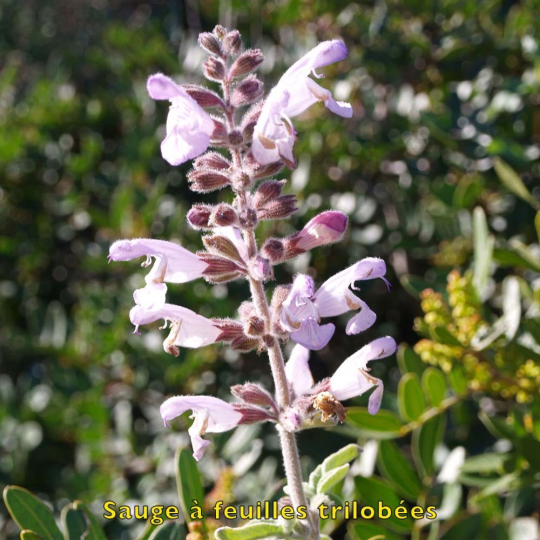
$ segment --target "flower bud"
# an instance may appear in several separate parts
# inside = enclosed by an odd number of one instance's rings
[[[204,154],[196,159],[193,164],[194,168],[207,168],[219,170],[228,170],[232,166],[231,162],[226,159],[223,155],[217,152],[212,152],[212,151]]]
[[[238,216],[235,209],[228,204],[224,203],[220,203],[214,208],[212,213],[209,219],[210,224],[218,227],[222,227],[234,225],[238,223]]]
[[[245,164],[252,172],[252,177],[255,179],[260,179],[274,176],[277,174],[283,169],[284,165],[281,161],[274,162],[266,165],[262,165],[257,162],[251,152],[246,154],[245,160]]]
[[[225,105],[219,96],[215,93],[208,89],[204,87],[199,85],[189,84],[185,84],[181,86],[201,107],[205,108],[218,107],[225,108]]]
[[[307,223],[305,227],[298,233],[286,239],[286,249],[297,250],[299,253],[307,251],[319,246],[335,243],[341,239],[347,227],[348,219],[346,215],[337,211],[326,211],[318,215]]]
[[[251,178],[248,173],[241,170],[236,172],[232,176],[231,180],[233,188],[238,191],[242,191],[247,188],[251,187]]]
[[[285,195],[269,203],[258,211],[258,218],[262,220],[282,219],[288,217],[298,210],[297,203],[297,199],[295,195]]]
[[[261,256],[257,256],[249,261],[249,273],[252,278],[259,282],[263,282],[269,279],[272,275],[272,267],[267,259]]]
[[[216,170],[208,169],[192,169],[187,176],[188,180],[191,184],[190,187],[193,191],[205,193],[220,189],[229,184],[230,184],[230,180],[228,176]]]
[[[221,332],[216,341],[221,341],[230,342],[242,336],[243,336],[243,326],[238,322],[231,319],[213,319],[214,324]]]
[[[251,405],[234,403],[232,406],[236,411],[241,413],[242,417],[238,424],[251,424],[258,423],[266,421],[277,421],[276,414],[265,409]]]
[[[213,207],[209,205],[197,204],[192,207],[187,214],[187,218],[188,222],[194,229],[198,230],[208,228],[212,226],[209,221],[213,210]]]
[[[243,142],[243,137],[242,132],[236,129],[234,129],[229,132],[228,136],[228,140],[229,144],[233,147],[237,147],[241,145]]]
[[[249,337],[253,338],[263,336],[265,329],[265,325],[264,320],[259,317],[253,314],[244,324],[244,334]]]
[[[258,188],[254,196],[253,200],[255,208],[259,209],[263,207],[268,203],[274,200],[280,196],[284,187],[286,180],[277,181],[273,180],[274,181],[267,181],[261,184]]]
[[[239,399],[245,402],[253,405],[268,406],[277,411],[277,406],[273,398],[269,392],[260,386],[250,382],[248,382],[242,385],[236,385],[230,388],[232,394]]]
[[[253,302],[245,301],[239,306],[238,311],[241,319],[244,323],[252,316],[257,314],[257,312],[255,306]]]
[[[257,213],[254,209],[250,208],[244,208],[239,215],[239,220],[240,226],[244,229],[251,229],[255,228],[258,222]]]
[[[242,41],[240,33],[236,30],[231,30],[233,31],[228,32],[223,39],[223,49],[225,53],[232,56],[236,56],[240,52],[242,45]]]
[[[260,101],[253,105],[246,113],[242,119],[241,126],[240,126],[245,140],[251,140],[252,138],[255,126],[260,116],[262,108],[264,102]]]
[[[208,251],[213,254],[225,257],[234,261],[240,264],[245,264],[238,250],[231,240],[224,236],[216,235],[207,235],[202,237],[203,243]]]
[[[236,60],[232,66],[230,72],[230,76],[233,78],[237,78],[249,74],[260,66],[264,59],[263,53],[257,49],[250,49],[241,54]]]
[[[227,29],[220,25],[216,25],[213,30],[213,34],[220,40],[222,40],[225,36],[227,33]]]
[[[227,258],[205,252],[197,252],[198,257],[209,265],[204,271],[202,276],[211,283],[224,283],[238,278],[245,275],[245,270],[239,266],[233,261]]]
[[[231,348],[240,352],[249,352],[256,349],[259,349],[261,346],[260,340],[256,338],[250,338],[246,336],[242,336],[237,338],[231,342]]]
[[[270,263],[275,264],[282,262],[284,260],[285,252],[285,248],[282,240],[275,238],[269,238],[263,244],[260,251],[263,257],[269,260]]]
[[[204,32],[199,34],[198,41],[200,46],[210,54],[220,55],[222,54],[221,45],[218,38],[213,34],[208,32]]]
[[[210,56],[206,61],[203,66],[204,72],[205,77],[210,80],[217,82],[223,81],[225,77],[226,71],[225,65],[221,59],[215,56]]]
[[[231,99],[232,105],[236,107],[246,106],[258,100],[263,95],[263,83],[257,79],[256,75],[250,75],[237,86],[233,92]]]
[[[228,132],[226,127],[224,123],[219,119],[212,117],[214,124],[214,130],[211,137],[211,144],[221,146],[228,143]]]

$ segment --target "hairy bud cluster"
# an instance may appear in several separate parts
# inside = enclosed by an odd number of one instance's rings
[[[257,211],[257,215],[260,220],[267,220],[287,218],[298,209],[297,204],[297,199],[295,195],[281,195],[282,190],[286,181],[268,181],[261,184],[254,197],[254,204]]]
[[[197,168],[199,169],[194,169],[188,173],[187,178],[191,185],[190,186],[193,191],[202,193],[206,193],[221,189],[231,183],[229,175],[222,171],[208,168],[209,169]]]
[[[214,92],[202,86],[193,84],[185,84],[181,86],[201,107],[206,108],[214,108],[216,107],[225,108],[225,105],[222,99]]]
[[[249,382],[242,385],[236,385],[231,388],[231,394],[248,404],[269,407],[277,411],[278,407],[270,393],[259,385]]]
[[[203,251],[197,252],[197,256],[209,266],[203,271],[203,276],[208,282],[216,284],[231,281],[243,276],[246,274],[246,269],[238,265],[234,261],[224,257]]]
[[[242,53],[235,61],[231,67],[229,74],[231,78],[237,78],[242,77],[251,73],[257,69],[260,66],[264,59],[263,53],[257,49],[251,49]]]
[[[229,319],[223,320],[214,320],[215,325],[221,332],[216,341],[221,341],[230,343],[231,348],[240,352],[248,352],[260,348],[261,344],[259,339],[249,337],[244,334],[244,328],[242,324],[236,321]]]
[[[264,90],[264,84],[254,75],[250,75],[239,84],[236,87],[231,96],[231,102],[233,106],[238,107],[245,106],[255,102],[261,98]]]

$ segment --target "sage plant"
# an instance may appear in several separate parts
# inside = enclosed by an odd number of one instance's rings
[[[273,394],[252,381],[230,389],[238,401],[232,404],[212,396],[178,396],[167,399],[160,408],[165,425],[190,409],[195,420],[189,430],[195,459],[200,460],[209,441],[203,438],[205,434],[228,431],[241,424],[273,422],[279,434],[288,487],[286,491],[294,507],[306,506],[308,518],[299,524],[302,538],[320,539],[319,524],[314,499],[308,500],[302,478],[295,434],[303,429],[333,425],[344,420],[347,411],[341,402],[374,389],[369,399],[369,413],[375,414],[380,406],[384,383],[370,375],[369,362],[394,354],[397,346],[391,337],[381,337],[347,358],[331,378],[314,383],[309,367],[309,351],[324,348],[335,334],[335,325],[325,320],[352,311],[345,333],[355,335],[372,326],[377,317],[355,292],[357,282],[384,277],[387,268],[381,259],[366,257],[317,286],[309,275],[298,274],[290,284],[275,285],[269,302],[265,285],[273,281],[273,267],[315,248],[339,241],[346,231],[348,219],[343,213],[331,210],[320,213],[297,232],[285,238],[266,238],[260,245],[255,233],[261,220],[288,219],[297,209],[297,196],[284,192],[287,181],[273,179],[286,167],[293,169],[296,164],[293,148],[297,133],[290,119],[321,101],[331,112],[350,119],[353,114],[350,104],[337,101],[311,77],[322,78],[315,70],[347,58],[346,45],[338,40],[322,42],[288,69],[264,101],[262,83],[254,73],[264,60],[261,50],[243,50],[240,33],[217,26],[212,33],[201,33],[198,43],[210,54],[204,65],[205,78],[219,84],[220,92],[194,84],[179,85],[163,74],[151,75],[146,86],[152,99],[170,101],[165,138],[161,145],[162,157],[173,166],[195,159],[188,177],[191,189],[201,194],[230,187],[233,199],[228,203],[194,205],[187,214],[188,225],[203,232],[204,250],[193,253],[175,243],[152,239],[119,240],[111,246],[109,257],[116,262],[145,257],[143,266],[148,268],[145,287],[135,291],[130,318],[138,333],[139,327],[162,319],[171,327],[163,345],[166,352],[178,356],[182,347],[197,348],[224,341],[239,352],[256,351],[267,354],[275,386]],[[237,318],[210,319],[166,301],[167,283],[182,284],[200,278],[214,284],[246,279],[252,297],[239,306]],[[290,339],[296,344],[286,364],[281,346]]]

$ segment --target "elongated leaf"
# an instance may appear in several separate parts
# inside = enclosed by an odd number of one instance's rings
[[[501,182],[513,193],[528,203],[537,210],[540,209],[540,202],[535,199],[516,172],[506,163],[501,158],[496,158],[494,161],[494,168]]]
[[[103,531],[97,519],[90,510],[84,502],[78,501],[73,502],[75,510],[83,512],[86,518],[88,526],[88,532],[86,533],[85,540],[107,540]]]
[[[401,344],[397,353],[398,364],[402,375],[409,373],[416,373],[420,378],[426,367],[424,363],[418,355],[406,344]]]
[[[45,540],[63,540],[62,534],[55,521],[55,519],[50,509],[41,501],[26,489],[16,486],[7,486],[4,490],[3,495],[6,506],[13,519],[22,530],[27,530],[32,531],[40,536]]]
[[[405,421],[416,421],[426,409],[425,399],[417,374],[409,373],[404,376],[401,379],[398,386],[398,402],[400,414]]]
[[[400,504],[400,499],[389,484],[381,479],[376,477],[355,477],[356,497],[375,509],[375,514],[378,514],[379,503],[390,508],[392,514],[389,518],[384,520],[384,525],[389,527],[397,532],[401,532],[405,533],[411,530],[412,526],[412,520],[408,515],[406,519],[398,519],[395,515],[395,510]]]
[[[538,240],[540,243],[540,211],[536,213],[535,220],[535,226],[537,234]]]
[[[477,514],[465,518],[458,522],[446,531],[446,532],[441,538],[441,540],[453,540],[457,539],[462,540],[478,540],[482,524],[482,519],[481,515]]]
[[[349,444],[340,450],[329,456],[323,461],[322,465],[324,474],[332,470],[342,466],[354,460],[359,455],[361,451],[361,447],[356,444]]]
[[[159,526],[151,523],[151,520],[148,520],[145,527],[139,536],[138,536],[136,540],[150,540],[151,537],[154,532]]]
[[[422,385],[425,393],[428,397],[430,402],[433,407],[438,407],[444,399],[447,389],[446,378],[440,370],[432,367],[427,368],[422,377]]]
[[[540,258],[535,255],[528,246],[516,239],[512,239],[508,244],[511,249],[516,253],[516,255],[526,262],[528,268],[532,269],[533,271],[540,272]]]
[[[483,473],[485,474],[502,472],[505,462],[511,457],[507,454],[497,453],[484,453],[467,459],[466,459],[461,469],[461,473],[474,473],[479,474]]]
[[[405,538],[397,533],[393,533],[383,526],[369,521],[360,521],[351,523],[348,528],[348,532],[352,540],[368,540],[372,539],[383,540],[401,540]]]
[[[439,343],[446,345],[453,346],[461,346],[460,341],[453,335],[452,335],[448,329],[442,326],[438,326],[436,327],[430,327],[429,332],[432,338]]]
[[[444,521],[450,519],[459,509],[462,498],[463,490],[461,485],[457,483],[446,483],[444,485],[443,494],[440,506],[437,509],[437,520]]]
[[[271,537],[286,538],[286,533],[281,525],[274,521],[264,522],[250,523],[243,527],[236,528],[222,527],[215,532],[215,536],[216,540],[252,540],[265,539]]]
[[[360,407],[353,407],[348,408],[346,422],[353,427],[359,428],[364,435],[379,439],[389,439],[399,437],[402,424],[396,415],[390,411],[382,410],[375,415],[371,415],[366,408]]]
[[[73,504],[69,502],[63,509],[61,513],[61,519],[65,532],[67,540],[80,540],[86,532],[88,528],[87,520],[83,512],[75,509]]]
[[[494,240],[488,233],[488,229],[487,220],[484,211],[481,207],[476,207],[473,213],[473,229],[474,251],[474,266],[473,283],[476,289],[479,298],[483,299],[489,278],[492,259]]]
[[[420,293],[424,290],[430,286],[423,278],[417,276],[409,275],[404,275],[400,278],[400,282],[403,288],[412,296],[416,298],[420,298]]]
[[[35,532],[28,530],[22,530],[20,534],[20,539],[23,540],[42,540],[42,537],[35,533]]]
[[[463,370],[460,366],[454,366],[451,371],[447,375],[448,379],[452,388],[457,395],[462,396],[466,395],[468,386],[467,385],[467,378]]]
[[[424,476],[432,476],[434,469],[434,453],[437,446],[440,442],[444,433],[445,421],[445,417],[441,414],[431,419],[420,428],[414,431],[412,441],[413,453],[419,472]]]
[[[420,479],[404,454],[393,441],[385,440],[380,443],[378,459],[378,464],[383,476],[393,484],[395,489],[410,501],[416,501],[420,495],[421,487]]]
[[[503,316],[505,324],[505,330],[506,338],[510,341],[514,338],[519,328],[521,320],[521,302],[519,282],[517,278],[513,276],[505,278],[502,285],[502,292]]]
[[[326,493],[332,489],[335,485],[345,478],[350,468],[350,464],[346,464],[342,466],[331,470],[323,475],[317,485],[317,493]]]
[[[185,540],[186,536],[186,530],[183,524],[172,521],[163,524],[156,529],[154,531],[150,536],[149,540]]]
[[[202,505],[204,501],[204,492],[199,472],[197,467],[197,463],[193,457],[191,451],[185,448],[178,448],[175,458],[177,466],[176,474],[177,486],[180,503],[186,522],[192,521],[190,517],[190,510],[194,504]]]

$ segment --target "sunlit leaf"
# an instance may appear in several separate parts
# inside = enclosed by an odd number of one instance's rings
[[[398,386],[398,402],[400,413],[403,419],[407,421],[414,421],[419,419],[426,407],[424,394],[423,392],[417,374],[409,373],[404,376],[401,379]]]
[[[404,454],[393,441],[383,439],[380,443],[378,458],[378,464],[382,473],[387,480],[391,481],[397,491],[411,501],[416,501],[420,494],[421,484],[417,474]]]

